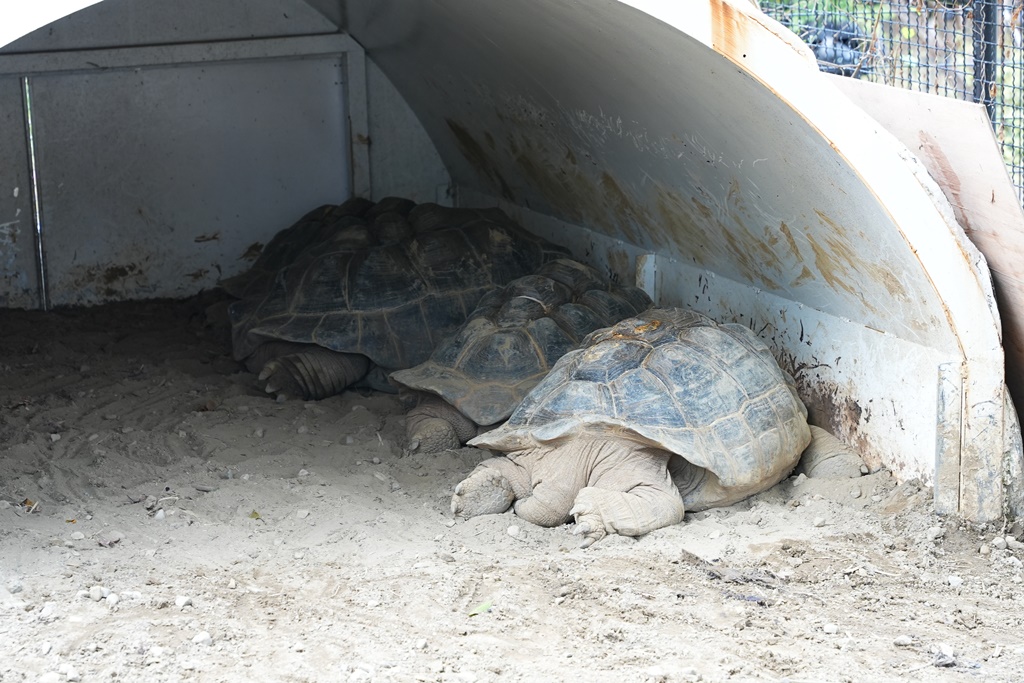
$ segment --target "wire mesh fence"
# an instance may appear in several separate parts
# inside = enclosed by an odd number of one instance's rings
[[[794,31],[812,48],[822,70],[847,76],[985,104],[1019,198],[1024,202],[1024,29],[1022,25],[1023,0],[759,0],[762,10]]]

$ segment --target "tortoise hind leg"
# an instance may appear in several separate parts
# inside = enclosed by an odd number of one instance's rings
[[[275,394],[278,401],[291,397],[295,397],[307,400],[317,400],[339,394],[366,374],[370,365],[369,359],[364,355],[337,352],[309,344],[304,350],[280,356],[267,362],[259,373],[259,380],[266,382],[264,388],[267,393]]]

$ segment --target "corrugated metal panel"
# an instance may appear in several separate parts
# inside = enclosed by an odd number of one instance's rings
[[[27,52],[82,49],[245,39],[336,32],[337,26],[325,16],[301,0],[122,0],[107,0],[81,10],[59,21],[35,31],[3,48],[1,52]]]
[[[245,254],[317,204],[345,200],[349,192],[347,137],[340,57],[260,62],[224,63],[35,76],[33,86],[51,298],[54,304],[93,304],[101,301],[192,294],[246,267]]]
[[[0,78],[0,166],[0,308],[33,308],[39,305],[34,252],[34,233],[25,128],[23,113],[21,84],[18,78]]]

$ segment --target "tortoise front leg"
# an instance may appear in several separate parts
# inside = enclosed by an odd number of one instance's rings
[[[477,425],[448,403],[437,396],[421,396],[417,405],[408,412],[406,418],[406,427],[409,450],[424,453],[437,453],[450,449],[456,449],[476,435]]]
[[[569,513],[574,517],[577,525],[574,533],[584,536],[582,547],[588,547],[608,534],[614,533],[626,536],[639,536],[659,528],[682,522],[685,510],[683,501],[667,469],[668,453],[659,449],[644,447],[633,450],[627,457],[610,458],[596,465],[590,484],[580,490]]]
[[[518,463],[504,456],[500,456],[482,461],[466,478],[457,485],[451,503],[452,514],[466,518],[486,514],[498,514],[506,511],[515,500],[530,495],[530,484],[529,473]]]

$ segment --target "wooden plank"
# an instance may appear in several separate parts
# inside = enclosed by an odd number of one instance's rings
[[[1009,176],[985,109],[983,105],[836,76],[829,76],[839,89],[915,153],[940,186],[953,208],[956,218],[968,236],[985,256],[992,274],[1002,323],[1007,382],[1019,413],[1024,407],[1024,215],[1016,191]]]

